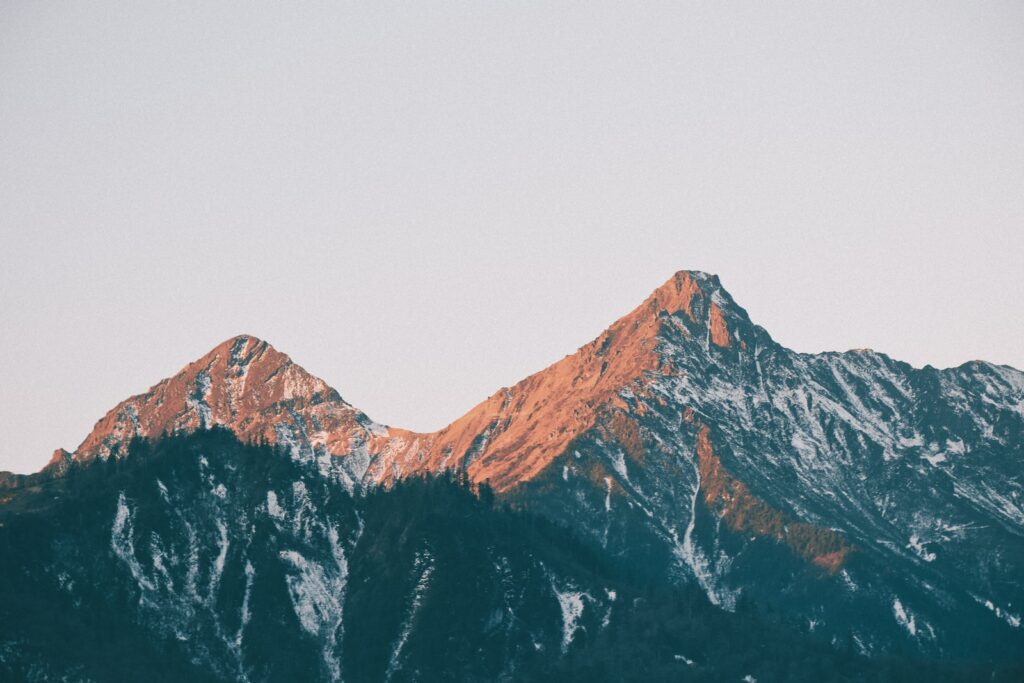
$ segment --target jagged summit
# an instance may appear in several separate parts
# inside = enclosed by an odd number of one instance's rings
[[[336,391],[265,341],[250,335],[238,335],[219,344],[209,352],[143,393],[129,398],[106,414],[73,454],[76,461],[107,457],[123,448],[135,436],[154,438],[165,432],[192,431],[217,425],[231,429],[242,439],[259,439],[276,442],[297,438],[319,445],[334,455],[345,455],[369,438],[369,433],[378,429],[367,417],[345,402]]]
[[[708,298],[721,305],[726,299],[718,276],[701,271],[689,270],[679,270],[661,285],[655,289],[633,313],[644,311],[655,313],[666,312],[670,314],[683,312],[694,320],[694,296],[701,300]]]
[[[475,481],[490,481],[500,492],[536,477],[581,434],[594,427],[611,408],[625,406],[620,394],[644,392],[652,377],[675,373],[673,365],[664,361],[663,347],[681,336],[683,344],[705,349],[700,353],[725,352],[735,343],[745,346],[737,330],[750,327],[746,315],[722,289],[717,276],[682,269],[653,291],[638,307],[609,326],[600,336],[570,355],[511,387],[500,390],[438,433],[421,435],[414,447],[399,450],[394,463],[378,469],[378,478],[387,479],[418,470],[436,471],[448,468],[465,468]]]

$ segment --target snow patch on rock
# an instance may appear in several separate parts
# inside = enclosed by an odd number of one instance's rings
[[[394,675],[400,668],[402,651],[412,631],[413,623],[422,603],[430,583],[430,579],[434,570],[434,559],[428,549],[416,554],[414,562],[414,570],[419,575],[413,591],[412,597],[399,633],[398,637],[392,647],[389,663],[385,673],[385,681],[390,681]]]
[[[914,615],[907,611],[898,597],[894,597],[892,607],[895,619],[899,625],[905,628],[905,629],[911,637],[916,637],[918,632]]]
[[[591,598],[588,594],[575,590],[571,587],[561,591],[553,578],[550,585],[559,605],[562,619],[562,630],[561,653],[566,653],[579,627],[579,620],[582,616],[584,611],[584,597]]]
[[[151,591],[156,590],[154,584],[146,575],[135,554],[134,537],[134,511],[129,508],[124,492],[120,492],[119,498],[111,532],[111,547],[115,555],[126,565],[137,585],[144,591]]]

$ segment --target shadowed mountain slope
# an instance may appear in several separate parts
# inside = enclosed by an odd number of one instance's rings
[[[614,558],[630,562],[649,578],[698,587],[711,603],[729,612],[744,595],[782,611],[836,645],[848,644],[864,655],[903,653],[996,659],[1024,649],[1020,618],[1024,601],[1024,374],[1011,368],[975,361],[948,370],[918,369],[869,350],[816,354],[800,354],[780,346],[737,305],[714,275],[681,270],[593,341],[546,369],[498,392],[439,432],[424,434],[376,424],[329,387],[263,341],[245,336],[228,340],[197,361],[109,412],[73,454],[59,451],[43,474],[1,480],[0,503],[15,507],[76,464],[122,457],[131,439],[223,427],[244,440],[279,445],[349,493],[371,491],[413,477],[457,472],[494,488],[500,499],[566,525]]]

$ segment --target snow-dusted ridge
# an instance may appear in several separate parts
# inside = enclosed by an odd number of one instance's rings
[[[175,375],[110,410],[70,458],[76,463],[121,456],[132,438],[224,427],[245,440],[277,444],[332,485],[354,494],[410,476],[456,470],[573,525],[618,557],[644,547],[645,562],[680,581],[694,582],[714,603],[730,610],[743,595],[783,604],[829,637],[853,639],[874,652],[902,639],[929,653],[953,647],[963,631],[1018,634],[1024,575],[1024,372],[975,360],[951,369],[917,368],[870,350],[815,354],[796,353],[778,344],[736,304],[715,275],[681,270],[595,340],[552,366],[498,392],[444,429],[427,435],[379,425],[269,344],[246,334],[226,341]],[[236,548],[216,524],[209,529],[219,554],[177,579],[167,547],[154,545],[152,568],[141,565],[142,546],[132,536],[133,502],[125,498],[111,524],[111,548],[144,592],[187,588],[214,594]],[[328,629],[344,606],[323,598],[319,585],[344,589],[340,564],[314,567],[301,548],[288,548],[279,557],[289,569],[297,617],[306,631]],[[324,536],[299,488],[266,491],[265,517],[303,540]],[[702,462],[697,450],[702,426],[715,452],[714,459]],[[234,493],[221,482],[209,482],[210,493],[226,506]],[[234,626],[223,631],[244,644],[243,632]],[[889,632],[867,636],[876,623],[885,623]],[[66,471],[68,458],[56,458],[53,471]],[[324,654],[325,667],[338,660],[332,649]],[[567,599],[568,615],[575,615],[577,601]],[[165,487],[156,489],[166,501],[174,497]]]

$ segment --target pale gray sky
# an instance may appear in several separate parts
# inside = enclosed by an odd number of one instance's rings
[[[103,413],[238,332],[269,340],[378,421],[423,431],[439,428],[496,390],[577,349],[681,267],[717,272],[739,303],[781,342],[802,352],[871,347],[917,365],[951,366],[976,357],[1024,368],[1024,3],[430,3],[76,3],[26,1],[0,4],[0,470],[36,471],[58,446],[74,449]]]

